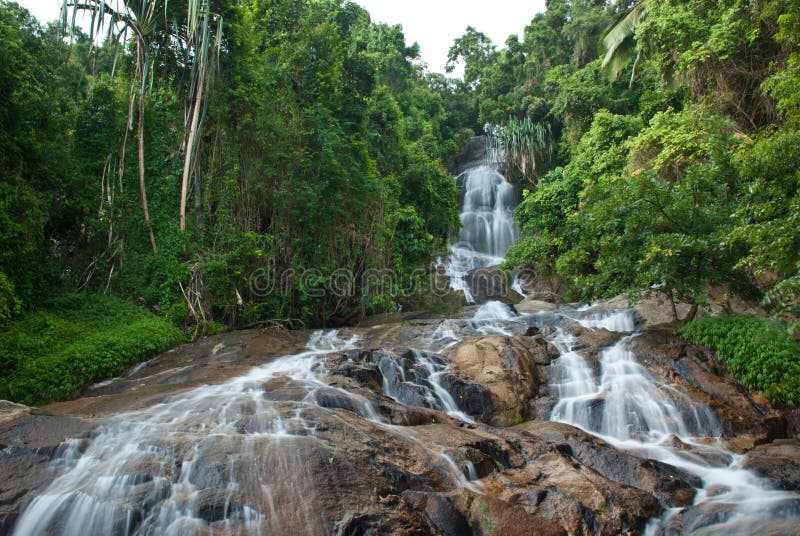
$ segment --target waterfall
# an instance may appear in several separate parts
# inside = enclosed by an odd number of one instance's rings
[[[573,425],[602,438],[618,448],[632,451],[643,457],[660,460],[700,477],[705,485],[699,490],[693,507],[705,514],[698,516],[698,527],[689,522],[689,532],[697,528],[704,534],[754,533],[767,518],[797,519],[796,495],[770,489],[752,473],[737,466],[742,457],[732,454],[713,440],[721,435],[718,419],[707,406],[698,403],[669,384],[658,384],[627,346],[636,333],[624,337],[602,352],[598,361],[587,359],[574,350],[575,338],[560,327],[552,341],[561,354],[553,366],[554,372],[549,388],[558,400],[551,413],[551,419]],[[633,311],[625,310],[590,315],[581,319],[564,314],[586,328],[623,332],[634,331],[636,323]],[[672,534],[677,532],[668,524],[682,509],[669,509],[662,518],[653,520],[648,527],[647,534]]]
[[[507,250],[514,242],[517,234],[513,218],[514,198],[513,188],[503,175],[491,167],[482,166],[465,171],[465,190],[462,210],[460,216],[462,227],[460,231],[459,239],[462,244],[468,244],[474,252],[484,257],[480,260],[486,266],[499,263]]]
[[[480,166],[468,170],[462,175],[464,182],[464,196],[460,215],[461,227],[457,243],[450,247],[450,256],[444,272],[451,278],[451,289],[465,293],[468,303],[475,303],[465,277],[473,269],[498,265],[504,260],[505,253],[516,240],[518,233],[513,217],[513,212],[516,201],[513,188],[506,178],[495,169],[488,166]]]
[[[317,431],[326,427],[319,417],[325,411],[337,423],[336,408],[345,409],[414,446],[443,474],[444,482],[474,490],[475,465],[464,461],[460,467],[447,452],[416,437],[413,430],[388,423],[365,396],[326,383],[326,363],[330,357],[355,349],[359,337],[342,338],[337,331],[313,332],[304,352],[282,357],[222,384],[202,386],[148,409],[121,413],[102,423],[90,439],[71,439],[53,467],[60,475],[28,505],[15,525],[14,536],[50,535],[249,534],[331,534],[333,529],[321,506],[330,496],[316,486],[312,473],[315,459],[322,457],[322,468],[335,462],[336,445],[327,445]],[[452,370],[441,357],[414,351],[407,370],[392,362],[381,363],[385,394],[414,405],[414,400],[402,394],[401,384],[427,399],[418,405],[437,408],[467,422],[475,422],[459,408],[440,381]]]
[[[382,375],[382,392],[399,403],[409,406],[427,407],[443,411],[456,418],[469,423],[475,422],[470,416],[461,411],[452,396],[441,383],[444,376],[453,372],[452,365],[437,355],[410,348],[410,359],[398,359],[388,354],[380,355],[378,359],[378,365]]]

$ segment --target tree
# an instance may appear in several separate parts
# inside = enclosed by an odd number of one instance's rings
[[[185,216],[188,182],[196,147],[196,138],[200,128],[200,113],[204,104],[203,93],[207,85],[216,51],[220,48],[222,23],[220,17],[216,15],[216,36],[212,36],[212,16],[210,0],[190,0],[171,2],[167,0],[123,0],[113,6],[104,0],[65,0],[62,10],[64,25],[70,13],[72,22],[79,11],[89,11],[92,15],[90,26],[91,37],[106,30],[106,42],[127,43],[128,32],[133,34],[135,46],[135,81],[136,91],[131,90],[128,122],[128,129],[132,130],[134,101],[138,96],[137,129],[138,164],[139,186],[143,215],[153,253],[158,252],[149,211],[146,188],[144,142],[146,100],[150,73],[156,44],[167,46],[174,41],[180,43],[192,64],[190,90],[191,113],[186,130],[185,159],[181,187],[179,225],[181,230],[185,229]]]
[[[496,48],[485,34],[471,26],[467,26],[465,34],[455,40],[448,52],[448,60],[445,68],[448,73],[453,72],[457,63],[463,60],[465,69],[464,82],[474,86],[480,79],[480,72],[489,65],[490,58],[494,55]]]
[[[629,9],[621,13],[618,17],[603,33],[601,41],[601,50],[603,54],[602,67],[611,81],[616,80],[624,65],[632,59],[634,59],[629,85],[632,86],[636,71],[636,67],[641,57],[641,49],[636,45],[635,38],[636,29],[647,14],[647,0],[640,0]]]

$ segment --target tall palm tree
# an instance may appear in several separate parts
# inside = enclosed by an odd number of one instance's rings
[[[630,60],[634,58],[634,63],[629,84],[632,85],[639,60],[641,56],[641,51],[635,41],[635,32],[636,28],[646,16],[646,8],[647,0],[640,0],[628,10],[622,13],[604,32],[601,41],[601,49],[604,55],[602,67],[611,81],[616,80],[621,70]]]
[[[196,4],[194,11],[190,11],[188,28],[187,45],[194,53],[189,96],[192,102],[191,120],[186,131],[185,156],[181,185],[179,227],[181,231],[185,231],[185,219],[189,180],[193,167],[197,144],[197,138],[202,124],[201,111],[204,106],[204,90],[211,79],[211,73],[221,48],[222,30],[222,17],[213,15],[208,0],[200,0],[189,3]],[[212,36],[212,17],[216,17],[216,30]]]
[[[144,139],[144,121],[148,74],[154,42],[179,42],[193,65],[189,95],[192,110],[185,129],[185,143],[186,153],[182,180],[181,197],[180,228],[184,229],[186,197],[189,175],[192,167],[197,135],[201,126],[200,111],[204,104],[203,91],[213,70],[209,67],[220,47],[222,24],[221,18],[212,14],[209,0],[82,0],[63,0],[62,19],[65,26],[70,15],[73,26],[78,12],[85,11],[91,13],[90,32],[92,39],[105,30],[105,42],[127,43],[129,32],[133,36],[136,52],[134,86],[131,91],[127,128],[123,143],[122,154],[124,159],[126,135],[133,128],[134,102],[138,96],[137,126],[139,187],[144,219],[153,253],[157,252],[147,201],[145,174]],[[216,35],[212,38],[212,23],[216,23]]]

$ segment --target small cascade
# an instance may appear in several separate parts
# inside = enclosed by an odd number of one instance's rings
[[[452,365],[437,355],[414,349],[409,350],[411,359],[398,359],[390,354],[382,354],[378,356],[377,360],[382,376],[382,389],[383,393],[398,402],[407,406],[426,407],[443,411],[456,418],[469,423],[476,422],[470,416],[460,410],[452,396],[442,384],[442,379],[448,374],[452,373]]]
[[[472,329],[479,335],[493,335],[510,336],[514,334],[514,328],[518,327],[515,322],[519,317],[510,305],[497,301],[489,301],[479,307],[469,324]]]
[[[698,491],[693,509],[697,509],[698,526],[688,525],[690,533],[696,528],[704,534],[751,534],[768,519],[800,520],[796,494],[768,489],[754,474],[738,467],[742,457],[732,454],[713,440],[721,435],[719,423],[713,412],[670,385],[659,385],[627,347],[635,334],[626,336],[602,352],[599,361],[587,359],[574,350],[575,338],[559,327],[552,341],[561,354],[554,364],[554,376],[549,388],[558,400],[551,413],[551,419],[573,425],[601,437],[618,448],[633,451],[642,457],[654,459],[673,465],[701,478],[705,486]],[[634,312],[627,310],[580,317],[580,310],[565,316],[588,328],[631,333],[636,327]],[[647,535],[674,534],[669,521],[680,514],[681,508],[667,510],[663,518],[653,520],[647,528]]]
[[[12,533],[18,536],[44,535],[255,534],[329,534],[332,528],[321,507],[329,498],[316,485],[319,467],[324,471],[336,461],[336,445],[318,434],[333,422],[341,422],[336,410],[345,410],[381,429],[414,446],[429,466],[438,468],[443,482],[476,490],[470,481],[476,470],[468,462],[460,468],[444,450],[419,440],[412,430],[388,423],[365,396],[326,383],[327,359],[355,349],[359,337],[342,338],[337,331],[313,332],[304,352],[279,358],[222,384],[199,387],[148,409],[114,415],[89,438],[67,440],[52,467],[60,475],[26,507]],[[449,371],[447,363],[436,356],[414,351],[410,365],[414,378],[395,363],[382,362],[380,369],[386,379],[383,391],[400,402],[411,402],[399,386],[405,385],[425,399],[425,404],[467,422],[475,422],[461,411],[442,383]],[[359,433],[358,424],[345,429],[344,433]],[[362,475],[347,475],[358,482]]]
[[[512,320],[518,316],[509,305],[498,301],[490,301],[480,306],[473,317],[473,320],[477,322],[482,322],[494,320]]]
[[[517,233],[513,218],[514,198],[513,188],[503,175],[491,167],[482,166],[466,171],[465,176],[465,191],[462,211],[460,217],[462,225],[459,238],[462,243],[469,244],[481,257],[476,256],[476,261],[498,263],[515,240]]]
[[[463,175],[464,179],[464,195],[460,219],[462,225],[459,236],[459,242],[451,247],[449,259],[444,268],[445,274],[450,278],[452,290],[464,292],[469,303],[475,303],[465,278],[469,272],[477,268],[494,266],[501,263],[507,250],[516,240],[518,233],[513,217],[513,212],[516,201],[512,185],[494,168],[487,166],[480,166],[466,171]]]
[[[698,406],[688,398],[673,390],[664,390],[653,381],[646,369],[637,362],[634,354],[625,348],[629,340],[626,336],[613,346],[603,351],[599,365],[600,373],[598,377],[592,364],[573,351],[568,351],[560,357],[556,369],[556,379],[551,385],[559,399],[552,413],[551,419],[575,425],[594,433],[624,441],[631,440],[658,442],[672,435],[680,437],[716,437],[719,428],[713,415],[708,408]]]
[[[593,313],[573,319],[582,326],[593,330],[604,329],[610,331],[621,333],[629,333],[635,331],[637,328],[635,313],[631,310],[624,310],[608,311]]]

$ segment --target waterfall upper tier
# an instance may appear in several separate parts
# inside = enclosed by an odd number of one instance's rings
[[[464,174],[464,196],[460,218],[462,226],[459,236],[459,247],[468,248],[475,253],[474,258],[484,266],[499,264],[509,247],[515,242],[518,234],[513,218],[513,212],[516,202],[514,188],[501,173],[487,165],[468,170]]]
[[[492,167],[486,166],[479,166],[469,169],[459,176],[459,180],[463,186],[463,198],[460,215],[461,227],[457,242],[451,246],[449,258],[445,270],[451,281],[451,289],[458,291],[463,291],[468,302],[474,303],[474,298],[465,278],[470,271],[480,268],[495,266],[503,262],[506,252],[514,244],[519,234],[512,215],[518,199],[515,189],[502,174]]]

